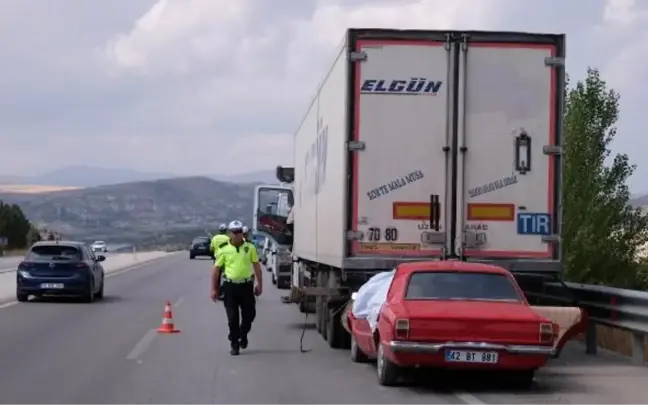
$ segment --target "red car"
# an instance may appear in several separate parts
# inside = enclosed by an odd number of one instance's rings
[[[568,339],[583,330],[585,319],[584,313],[578,308],[544,307],[533,307],[528,304],[523,293],[510,272],[498,266],[458,261],[434,261],[402,264],[397,267],[384,303],[380,309],[374,331],[366,319],[356,318],[351,311],[347,311],[348,326],[352,336],[351,359],[357,363],[376,358],[379,384],[387,386],[396,384],[403,367],[424,367],[500,371],[514,371],[511,375],[520,385],[531,385],[536,370],[544,366],[550,358],[556,355]]]

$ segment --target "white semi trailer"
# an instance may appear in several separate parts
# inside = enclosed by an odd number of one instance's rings
[[[339,320],[341,306],[368,277],[409,260],[452,259],[493,263],[504,266],[518,275],[538,274],[557,278],[561,272],[561,168],[565,41],[564,35],[500,32],[410,31],[406,30],[350,29],[295,134],[295,168],[278,168],[279,181],[294,180],[293,186],[260,186],[258,193],[273,191],[285,195],[293,203],[294,230],[282,223],[275,227],[279,239],[289,232],[293,259],[293,291],[316,297],[317,328],[334,348],[349,342]]]

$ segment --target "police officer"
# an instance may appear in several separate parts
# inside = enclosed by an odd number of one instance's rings
[[[238,355],[241,348],[245,349],[248,345],[248,334],[256,314],[256,296],[261,295],[262,291],[262,275],[255,247],[243,238],[243,224],[239,221],[231,221],[228,226],[230,240],[218,246],[218,254],[212,277],[212,298],[215,302],[223,299],[228,320],[231,355]],[[224,274],[224,282],[221,287],[221,274]],[[254,287],[254,279],[256,279],[257,287]],[[221,299],[221,288],[223,295]]]
[[[223,223],[224,224],[220,224],[218,233],[212,237],[210,245],[210,252],[212,253],[212,257],[216,257],[218,246],[228,241],[229,237],[227,234],[227,225]]]

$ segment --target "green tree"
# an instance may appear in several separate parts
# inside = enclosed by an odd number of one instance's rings
[[[564,191],[563,253],[567,279],[576,282],[612,285],[622,287],[638,287],[639,279],[636,257],[638,249],[648,241],[648,217],[629,205],[630,193],[626,182],[637,166],[630,163],[627,154],[612,155],[610,145],[616,134],[616,124],[619,114],[619,95],[607,86],[596,69],[588,69],[586,79],[577,83],[575,87],[567,90],[564,129],[564,170],[563,187]]]
[[[29,242],[28,238],[31,228],[31,224],[27,219],[21,209],[18,205],[9,205],[0,201],[0,236],[8,238],[6,249],[21,249],[26,247]]]

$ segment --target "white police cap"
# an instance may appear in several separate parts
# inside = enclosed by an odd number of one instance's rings
[[[227,229],[227,225],[224,223],[223,223],[219,225],[219,230],[225,230]]]
[[[250,232],[249,231],[249,230],[247,226],[243,226],[242,231],[244,233]]]
[[[242,230],[243,226],[242,222],[237,220],[233,220],[235,221],[231,221],[228,225],[228,230]]]

